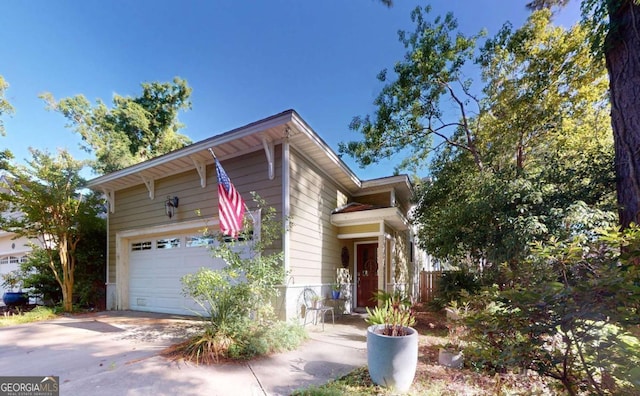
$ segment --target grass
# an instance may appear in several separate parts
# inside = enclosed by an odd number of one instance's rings
[[[418,311],[416,327],[420,335],[418,364],[414,381],[408,395],[434,396],[481,395],[498,395],[502,396],[531,395],[560,395],[564,393],[551,387],[547,381],[536,375],[512,374],[490,374],[474,371],[470,369],[454,369],[445,367],[438,364],[438,349],[447,342],[447,332],[444,315],[426,311]],[[339,395],[388,396],[396,394],[389,389],[377,386],[372,383],[366,367],[361,367],[341,378],[322,386],[314,386],[296,391],[292,395],[301,396],[328,396]]]
[[[3,327],[29,323],[47,320],[55,318],[57,315],[55,314],[53,309],[45,307],[39,306],[27,312],[21,312],[4,315],[0,316],[0,327]]]

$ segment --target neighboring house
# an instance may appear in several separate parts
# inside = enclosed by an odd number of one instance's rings
[[[17,237],[15,233],[0,230],[0,297],[6,292],[11,290],[5,289],[2,284],[3,282],[2,276],[12,271],[19,269],[21,263],[25,262],[29,253],[31,252],[30,242],[39,244],[37,240],[30,241],[24,237]],[[0,174],[0,188],[4,188],[7,191],[5,186],[11,186],[5,174]],[[9,214],[5,213],[4,216],[14,216],[14,214]],[[0,304],[2,304],[2,299],[0,298]]]
[[[21,237],[16,239],[16,235],[15,234],[0,230],[0,297],[6,292],[11,290],[5,289],[2,285],[3,281],[2,276],[14,270],[18,270],[21,263],[25,262],[28,254],[32,250],[28,245],[29,241],[27,238]]]
[[[418,256],[407,217],[413,188],[407,175],[361,181],[295,111],[289,110],[131,167],[93,179],[89,183],[90,188],[104,193],[109,203],[108,230],[107,309],[148,311],[187,314],[195,307],[182,294],[180,278],[203,267],[220,268],[225,263],[210,257],[201,231],[206,227],[217,230],[218,204],[216,173],[213,158],[208,149],[212,148],[235,186],[250,207],[254,207],[250,192],[255,191],[285,218],[290,218],[293,225],[284,233],[276,248],[284,251],[284,266],[287,273],[280,300],[275,304],[280,317],[288,319],[300,316],[303,290],[310,287],[328,297],[338,269],[346,266],[354,283],[348,286],[346,310],[375,305],[370,296],[377,290],[404,289],[417,296],[420,264],[413,262]],[[178,196],[178,206],[169,218],[167,203]]]

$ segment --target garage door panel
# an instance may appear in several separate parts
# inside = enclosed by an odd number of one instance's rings
[[[136,250],[130,251],[129,280],[129,303],[132,310],[190,315],[194,315],[198,312],[203,313],[202,308],[191,299],[182,295],[182,286],[181,279],[184,275],[197,272],[201,268],[219,269],[226,265],[224,261],[218,258],[211,258],[209,250],[205,247],[185,247],[185,237],[193,234],[181,235],[181,246],[168,249],[157,249],[153,238],[148,239],[153,242],[153,248],[148,250]],[[247,256],[248,252],[243,252],[243,256]]]

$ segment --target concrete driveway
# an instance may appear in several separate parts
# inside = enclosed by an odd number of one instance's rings
[[[197,329],[198,321],[182,317],[125,311],[62,318],[51,321],[0,328],[0,376],[60,376],[60,395],[287,395],[293,390],[315,384],[321,384],[366,364],[366,334],[364,322],[360,317],[347,317],[325,326],[325,331],[313,326],[309,327],[310,340],[295,351],[274,355],[245,363],[199,366],[181,361],[173,361],[162,357],[158,354],[167,347],[185,339]]]

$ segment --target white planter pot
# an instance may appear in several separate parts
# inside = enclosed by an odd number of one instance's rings
[[[445,366],[453,368],[463,368],[464,359],[462,351],[453,351],[442,348],[440,348],[438,358],[439,364]]]
[[[396,337],[388,336],[377,333],[377,329],[382,328],[384,325],[373,325],[368,327],[367,332],[367,352],[368,368],[371,379],[375,384],[391,388],[395,391],[400,392],[404,392],[408,391],[412,384],[416,372],[418,353],[418,332],[414,329],[409,327],[407,328],[408,335]]]

